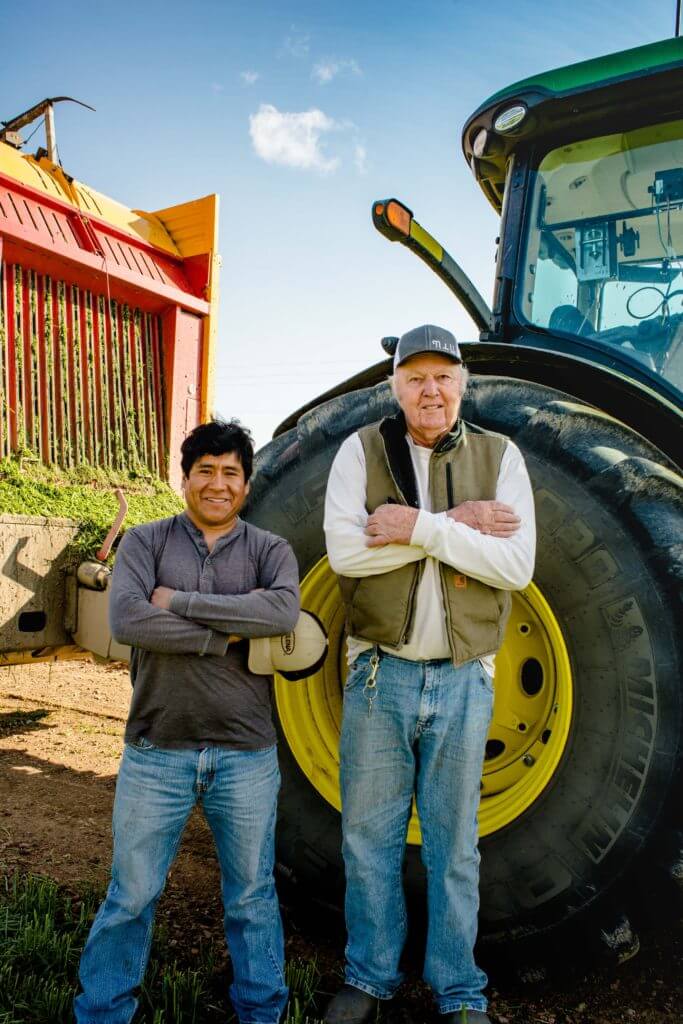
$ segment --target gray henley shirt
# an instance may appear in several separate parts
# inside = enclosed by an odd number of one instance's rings
[[[119,545],[111,583],[110,622],[113,638],[132,647],[130,667],[133,695],[124,739],[128,742],[144,739],[156,746],[172,749],[196,749],[211,745],[243,750],[262,749],[275,743],[271,704],[272,677],[255,675],[248,670],[246,644],[228,644],[228,636],[257,637],[281,635],[294,628],[299,612],[298,565],[286,540],[238,519],[236,526],[209,550],[202,533],[184,512],[176,516],[129,529]],[[175,590],[169,611],[150,604],[150,596],[157,585]]]

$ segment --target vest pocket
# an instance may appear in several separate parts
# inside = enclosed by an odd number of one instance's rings
[[[412,564],[389,572],[359,579],[349,604],[349,631],[351,635],[372,643],[379,643],[398,648],[407,622],[417,569]]]

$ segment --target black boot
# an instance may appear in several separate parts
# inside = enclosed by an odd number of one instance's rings
[[[353,986],[345,984],[331,1000],[327,1008],[324,1018],[324,1024],[370,1024],[376,1019],[379,1000],[376,998]]]
[[[441,1016],[439,1020],[445,1024],[493,1024],[485,1011],[463,1008]]]

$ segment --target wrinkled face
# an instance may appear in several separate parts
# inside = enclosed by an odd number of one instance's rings
[[[191,468],[188,476],[183,478],[183,487],[187,513],[195,524],[201,529],[229,531],[235,523],[237,517],[249,493],[249,483],[245,481],[244,470],[237,452],[228,452],[217,456],[208,454],[200,456]]]
[[[417,443],[432,448],[454,425],[458,416],[461,400],[461,375],[460,364],[445,356],[433,353],[424,353],[412,357],[396,369],[394,376],[394,394],[405,415],[409,432]]]

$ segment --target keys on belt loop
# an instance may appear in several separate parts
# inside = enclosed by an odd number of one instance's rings
[[[368,702],[368,717],[372,711],[372,706],[376,696],[376,689],[377,685],[376,678],[378,673],[380,662],[379,651],[376,645],[369,661],[369,669],[363,690],[363,694]]]

